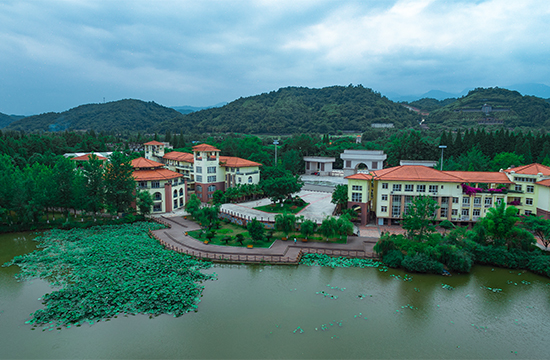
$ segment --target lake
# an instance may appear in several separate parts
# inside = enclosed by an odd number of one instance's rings
[[[0,268],[0,358],[332,358],[336,359],[351,358],[548,358],[545,341],[550,329],[550,279],[522,271],[476,266],[470,274],[447,277],[428,275],[407,274],[403,271],[353,268],[339,269],[301,266],[268,266],[218,265],[207,271],[218,274],[218,280],[206,282],[199,311],[177,318],[166,315],[153,318],[144,315],[126,316],[90,325],[47,331],[25,324],[30,314],[42,306],[38,299],[51,289],[47,282],[40,280],[17,282],[14,277],[19,267]],[[15,256],[35,250],[34,234],[0,234],[0,263],[5,263]]]

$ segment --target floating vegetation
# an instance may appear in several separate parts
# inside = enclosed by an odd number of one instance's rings
[[[407,304],[403,306],[401,306],[401,309],[410,309],[412,310],[416,309],[416,310],[419,308],[415,307],[411,306],[413,305]]]
[[[292,332],[296,334],[297,333],[301,334],[304,333],[304,330],[299,326]]]
[[[442,288],[448,290],[454,290],[454,287],[451,286],[447,284],[442,284]]]
[[[316,294],[320,294],[324,296],[324,297],[328,297],[334,300],[338,299],[338,296],[336,295],[331,294],[324,291],[319,291],[321,292],[316,292]]]
[[[342,291],[345,291],[346,290],[345,286],[344,288],[340,288],[337,286],[335,286],[331,287],[329,283],[328,285],[327,283],[327,287],[330,287],[331,289],[335,289],[338,290],[338,289]]]
[[[148,230],[162,228],[159,224],[142,222],[133,224],[94,227],[87,229],[53,230],[46,235],[35,239],[43,250],[17,257],[3,266],[17,265],[22,270],[15,276],[20,280],[40,278],[50,281],[57,289],[39,299],[46,307],[31,314],[30,324],[44,326],[44,330],[52,330],[56,327],[64,325],[68,328],[86,323],[91,324],[123,314],[135,315],[141,313],[151,315],[169,314],[176,317],[197,309],[203,287],[197,283],[215,278],[215,274],[211,275],[203,274],[200,270],[210,268],[212,263],[200,261],[192,257],[164,249],[158,242],[148,236]]]
[[[387,269],[383,263],[372,259],[351,258],[343,257],[333,257],[323,254],[304,254],[300,260],[300,264],[311,266],[325,266],[333,268],[339,267],[342,268],[350,267],[369,268],[378,268],[382,271],[387,271]]]
[[[402,279],[400,275],[396,275],[392,274],[389,276],[392,277],[397,280],[410,281],[412,281],[413,278],[407,274],[406,274]]]
[[[482,286],[479,288],[484,289],[491,291],[495,293],[499,293],[502,292],[502,289],[498,288],[492,288],[490,287]]]

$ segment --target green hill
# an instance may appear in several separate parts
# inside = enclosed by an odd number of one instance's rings
[[[24,116],[12,115],[8,115],[1,113],[0,114],[0,129],[5,127],[12,123],[13,122],[18,120],[24,118]]]
[[[182,118],[184,115],[173,109],[168,108],[152,102],[128,99],[101,104],[87,104],[59,113],[54,112],[26,117],[10,124],[5,128],[11,130],[34,131],[91,130],[98,131],[114,132],[131,131],[141,131],[148,132],[152,131],[163,121]]]
[[[508,128],[519,127],[550,128],[550,104],[543,99],[532,96],[523,96],[518,92],[500,88],[479,88],[469,92],[466,96],[462,97],[443,107],[433,110],[426,119],[426,124],[441,124],[454,127],[465,126],[469,127],[484,122],[498,122],[502,121],[502,125]],[[483,107],[487,112],[481,111]]]
[[[416,125],[420,119],[417,114],[367,88],[351,85],[346,87],[335,86],[318,89],[299,87],[287,87],[271,92],[236,100],[222,107],[204,110],[188,114],[181,118],[175,118],[161,124],[159,131],[186,129],[199,133],[214,132],[233,132],[255,134],[276,134],[305,133],[334,133],[338,131],[352,131],[363,132],[373,123],[392,123],[398,128]]]

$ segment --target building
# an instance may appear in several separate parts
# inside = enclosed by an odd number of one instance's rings
[[[152,213],[162,213],[169,212],[184,207],[186,202],[186,184],[183,175],[165,168],[164,164],[141,157],[136,159],[132,160],[132,166],[134,169],[133,175],[137,184],[137,189],[147,191],[151,194],[153,201],[153,206]]]
[[[498,172],[441,171],[426,166],[416,165],[406,165],[347,176],[348,184],[348,208],[353,208],[358,212],[363,225],[375,218],[377,224],[400,224],[410,204],[416,196],[431,196],[439,206],[434,218],[439,222],[444,220],[469,225],[487,214],[488,209],[503,202],[517,207],[520,215],[536,214],[550,219],[550,168],[539,164],[532,164]]]
[[[303,159],[305,163],[305,175],[314,175],[327,176],[331,175],[333,168],[333,164],[335,161],[335,157],[305,156]]]
[[[384,160],[386,160],[387,156],[383,151],[379,150],[344,150],[344,153],[340,154],[340,156],[344,163],[343,169],[344,171],[344,176],[348,176],[356,173],[362,164],[365,166],[367,170],[373,170],[382,169]]]
[[[210,201],[215,191],[219,190],[224,191],[228,188],[246,184],[258,184],[260,180],[260,168],[263,164],[240,158],[220,155],[220,150],[208,144],[201,144],[193,146],[193,154],[174,151],[165,154],[166,144],[156,141],[144,143],[145,151],[145,158],[155,161],[164,165],[170,170],[182,175],[187,187],[186,191],[187,197],[194,193],[204,202]]]

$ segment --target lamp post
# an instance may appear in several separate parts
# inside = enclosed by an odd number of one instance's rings
[[[275,140],[273,143],[275,146],[275,163],[274,165],[276,168],[277,164],[277,145],[279,145],[279,140]]]
[[[445,148],[446,148],[448,147],[444,145],[440,145],[439,147],[441,150],[441,154],[440,169],[442,172],[443,164],[443,153]]]

